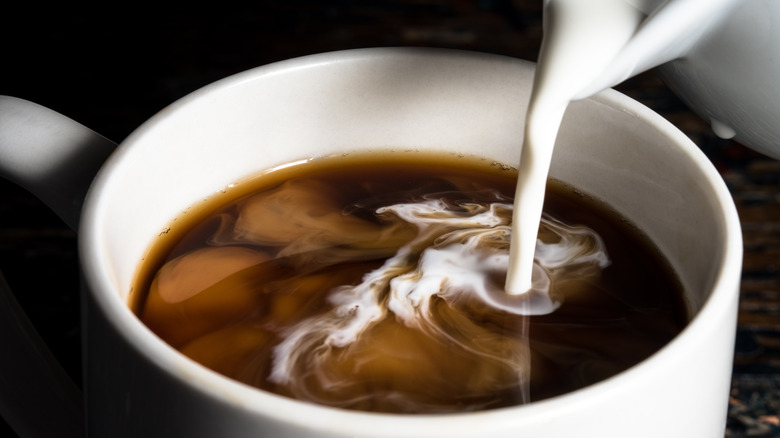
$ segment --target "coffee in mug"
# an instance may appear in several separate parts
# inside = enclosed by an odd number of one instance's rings
[[[681,285],[669,264],[641,231],[605,204],[564,183],[550,179],[536,251],[533,290],[520,296],[504,292],[517,169],[495,161],[455,154],[399,151],[383,153],[357,153],[319,158],[272,170],[232,187],[179,217],[153,245],[141,267],[130,299],[134,311],[157,335],[194,361],[245,384],[296,399],[340,408],[387,413],[447,413],[501,408],[554,397],[606,379],[644,360],[683,330],[689,318]]]

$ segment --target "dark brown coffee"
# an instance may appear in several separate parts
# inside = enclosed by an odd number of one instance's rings
[[[285,396],[341,408],[394,413],[443,413],[499,408],[552,397],[601,381],[642,361],[672,339],[689,321],[682,290],[667,262],[641,232],[603,204],[562,183],[549,181],[540,231],[533,293],[513,298],[503,293],[516,171],[505,165],[475,158],[400,152],[322,158],[264,173],[191,210],[154,243],[138,274],[131,304],[138,316],[160,337],[187,356],[238,381]]]

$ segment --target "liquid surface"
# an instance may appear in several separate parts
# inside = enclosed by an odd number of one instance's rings
[[[533,291],[516,297],[503,292],[507,269],[516,172],[483,160],[399,153],[392,155],[326,158],[269,173],[178,222],[151,253],[137,283],[136,311],[144,322],[169,344],[208,367],[247,384],[293,398],[349,409],[406,413],[458,412],[511,406],[562,394],[604,379],[648,357],[680,331],[687,321],[682,293],[673,273],[641,234],[602,205],[559,183],[550,183],[543,220],[537,227]]]

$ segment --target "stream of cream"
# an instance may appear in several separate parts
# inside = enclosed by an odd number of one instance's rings
[[[286,338],[275,350],[271,381],[296,386],[295,372],[296,364],[306,363],[309,369],[318,369],[316,364],[327,360],[333,351],[354,344],[362,333],[392,312],[399,321],[428,335],[445,339],[449,337],[437,324],[429,309],[433,297],[438,296],[452,305],[469,296],[505,311],[529,315],[551,313],[559,304],[550,293],[556,270],[564,266],[587,266],[601,269],[610,263],[606,254],[596,242],[601,242],[590,230],[576,230],[542,216],[545,189],[558,130],[569,102],[584,88],[596,79],[636,31],[646,16],[624,0],[545,0],[545,32],[527,115],[514,205],[494,204],[485,209],[482,205],[465,217],[461,213],[443,218],[447,208],[434,202],[386,207],[380,214],[393,214],[418,227],[418,237],[403,247],[380,268],[368,274],[359,285],[341,287],[331,295],[332,311],[302,322],[291,330]],[[528,351],[520,348],[515,355],[481,350],[477,344],[461,343],[462,347],[490,360],[505,362],[506,366],[513,367],[521,380],[529,377]],[[540,224],[559,235],[560,241],[552,246],[537,240]],[[506,284],[496,286],[487,281],[495,272],[506,273]],[[510,223],[502,222],[501,217],[512,211]],[[389,287],[390,293],[386,301],[379,298]],[[503,246],[489,244],[504,241]],[[526,349],[528,340],[520,340]],[[417,260],[410,267],[409,260]]]
[[[594,81],[636,31],[645,15],[625,0],[545,0],[544,35],[528,109],[515,198],[509,265],[505,287],[509,294],[522,294],[532,289],[536,238],[542,212],[545,188],[557,134],[568,104],[581,90]]]

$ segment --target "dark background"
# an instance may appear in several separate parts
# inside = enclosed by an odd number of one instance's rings
[[[4,12],[0,18],[0,93],[24,98],[61,112],[118,143],[138,125],[176,99],[204,85],[234,73],[279,60],[326,51],[375,46],[430,46],[482,51],[535,60],[542,37],[541,0],[403,0],[367,1],[267,0],[234,8],[225,3],[207,3],[182,9],[108,4],[94,8],[33,6]],[[735,198],[743,225],[745,252],[734,376],[726,437],[780,437],[780,284],[778,271],[780,250],[780,164],[734,142],[716,138],[704,122],[684,107],[652,72],[632,79],[617,88],[663,115],[697,143],[718,168]],[[80,382],[78,306],[79,276],[75,235],[33,197],[10,183],[0,180],[0,269],[46,341],[76,381]]]

